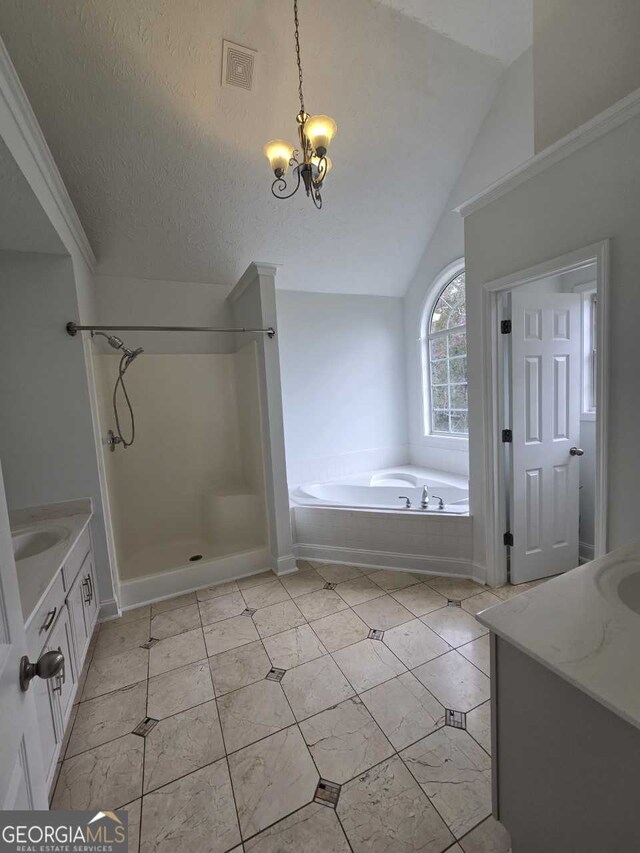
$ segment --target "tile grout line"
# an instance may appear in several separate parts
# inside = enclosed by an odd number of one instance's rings
[[[335,650],[331,652],[324,648],[324,645],[320,637],[316,632],[312,624],[319,621],[323,619],[341,612],[346,612],[351,611],[358,619],[362,618],[355,612],[354,608],[356,605],[352,606],[348,604],[342,596],[339,597],[343,600],[346,606],[344,610],[334,611],[334,613],[330,613],[312,620],[311,622],[303,612],[301,614],[304,620],[303,625],[297,626],[293,626],[293,628],[286,628],[282,631],[280,631],[275,634],[268,635],[267,637],[259,636],[258,639],[265,654],[268,660],[273,664],[273,660],[269,654],[264,643],[264,640],[270,637],[275,637],[286,632],[286,631],[293,630],[297,627],[307,626],[311,628],[314,634],[317,638],[318,642],[324,650],[325,654],[320,655],[315,658],[310,659],[312,660],[316,660],[320,657],[328,656],[332,658],[333,662],[334,662],[349,685],[354,692],[354,696],[348,698],[351,700],[358,696],[359,701],[362,702],[361,698],[362,694],[367,692],[371,689],[381,685],[375,685],[371,688],[367,688],[367,690],[363,690],[361,693],[357,691],[346,676],[333,656],[336,651],[340,651],[342,649]],[[234,690],[226,692],[219,697],[216,695],[217,693],[213,679],[210,666],[210,659],[218,655],[209,655],[205,643],[205,649],[207,653],[207,658],[185,664],[181,664],[178,666],[171,669],[158,674],[158,676],[153,677],[159,677],[175,670],[178,669],[189,666],[195,663],[205,663],[209,671],[209,676],[211,680],[212,685],[214,689],[214,701],[216,701],[216,708],[218,712],[218,715],[225,753],[225,757],[227,761],[227,765],[230,778],[231,778],[229,763],[229,754],[227,751],[226,742],[224,739],[224,734],[221,721],[219,707],[218,703],[218,699],[225,695],[235,692],[253,684],[258,683],[257,681],[253,681],[248,684],[238,688],[234,688]],[[304,722],[296,719],[287,696],[283,689],[284,695],[288,705],[290,708],[294,718],[295,722],[290,725],[295,725],[298,729],[308,751],[309,751],[308,746],[300,729],[300,722]],[[403,661],[396,655],[390,647],[385,645],[385,646],[390,653],[400,662],[405,669],[406,672],[411,672],[413,675],[413,671],[424,664],[420,664],[412,669],[411,669],[405,665]],[[431,658],[430,660],[433,660],[446,654],[453,650],[457,650],[471,643],[485,635],[481,635],[481,637],[472,639],[464,643],[459,646],[454,646],[435,658]],[[146,680],[147,690],[147,697],[146,702],[147,716],[148,714],[148,700],[149,682],[151,678],[150,673],[150,654],[147,659],[147,676]],[[200,608],[201,601],[196,598],[196,604],[198,604],[198,611],[200,618],[200,629],[203,642],[205,642],[204,637],[204,627],[202,619],[202,612]],[[386,595],[393,599],[397,601],[397,600],[393,594],[393,591],[387,590],[381,587],[381,595],[369,600],[370,601],[376,600]],[[334,708],[343,703],[339,702],[334,705],[310,715],[304,719],[306,720],[310,719],[322,713],[327,710]],[[399,625],[393,627],[401,627],[399,626],[415,620],[421,620],[421,617],[410,611],[412,618],[407,620]],[[394,755],[398,756],[406,768],[406,765],[399,754],[399,751],[394,748],[392,744],[389,744],[393,750],[392,756],[390,756],[383,760],[388,760]],[[118,688],[114,691],[110,691],[106,694],[102,694],[102,696],[109,695],[114,692],[121,690],[129,689],[136,685],[126,685],[122,688]],[[223,652],[217,653],[218,654],[224,654],[225,652],[232,651],[236,649],[241,648],[245,645],[248,645],[248,643],[244,643],[239,646],[234,647],[231,649],[227,649]],[[252,745],[273,735],[268,735],[264,737],[266,738],[261,738],[257,741],[252,742],[252,744],[247,744],[234,752],[238,752],[246,746]],[[285,601],[290,600],[295,602],[295,599],[284,586],[284,591],[286,592],[288,597]],[[436,635],[442,639],[446,642],[445,638],[438,634],[430,626],[426,625],[426,627]],[[465,658],[468,662],[472,664],[481,674],[486,675],[482,670],[471,661]],[[486,755],[486,750],[481,746],[471,734],[467,732],[474,742],[478,744],[479,748],[483,749]],[[340,648],[347,648],[362,641],[357,639],[354,643],[350,643],[344,646]],[[239,823],[239,815],[237,805],[235,798],[235,791],[234,794],[234,802],[236,810],[236,814],[238,819],[238,825]],[[483,700],[483,701],[469,710],[474,710],[479,707],[483,704],[489,700]],[[167,719],[177,715],[184,712],[182,711],[169,715],[162,719]],[[387,683],[395,678],[400,677],[396,675],[389,679],[387,679],[383,682],[379,683],[382,684]],[[189,633],[186,631],[182,631],[177,634],[170,635],[171,638],[179,636],[184,633]],[[290,669],[294,669],[307,663],[311,661],[304,661],[300,664],[298,664]],[[375,725],[379,729],[379,725],[375,719],[367,709],[367,711],[372,718]],[[95,646],[91,657],[92,659],[88,664],[87,671],[93,660],[93,657],[95,653]],[[428,689],[425,685],[422,685],[425,690],[432,696],[434,695]],[[246,603],[246,599],[244,595],[242,590],[238,590],[241,594],[242,598]],[[145,758],[143,754],[143,787],[144,785],[144,764]],[[310,595],[321,590],[315,590],[309,593],[305,593],[302,595]],[[317,765],[315,764],[315,760],[310,752],[309,753],[315,766],[317,770]],[[430,735],[426,735],[413,743],[416,743],[425,738],[423,737],[428,737]],[[189,707],[197,707],[200,705],[205,704],[204,702]],[[410,744],[402,748],[407,749],[414,744]],[[277,731],[282,731],[291,726],[286,726],[282,729]],[[143,791],[140,795],[142,799],[144,796],[144,786]],[[440,704],[442,704],[436,697],[432,697]],[[417,586],[417,583],[404,588],[409,588],[412,586]],[[271,827],[281,821],[276,821],[275,823],[270,825]],[[248,840],[256,836],[248,836],[247,840]],[[438,731],[443,726],[441,726],[433,731]],[[348,837],[347,842],[351,848],[351,846]],[[161,786],[155,790],[161,790],[159,789],[166,786]],[[279,820],[285,820],[288,815]],[[262,584],[257,584],[255,588],[259,587]],[[483,821],[480,821],[481,824],[487,818],[483,818]],[[403,607],[402,602],[397,602]],[[439,594],[440,594],[438,590],[433,590]],[[225,621],[227,620],[218,620],[218,622]],[[341,701],[345,702],[349,700],[346,699]],[[340,823],[343,832],[344,834],[344,829]],[[283,602],[276,602],[276,604],[281,603],[285,603]],[[97,697],[91,697],[94,698],[102,698],[99,696]],[[369,576],[363,575],[361,577],[367,577]],[[171,610],[166,611],[161,612],[171,612]],[[299,612],[300,608],[296,605]],[[435,610],[442,609],[440,608],[435,608]],[[383,731],[383,734],[387,740],[386,736]],[[68,744],[67,742],[66,751],[68,748]],[[162,639],[170,639],[168,637]],[[460,656],[464,658],[464,654]],[[183,774],[186,776],[191,774],[187,774]],[[352,579],[357,581],[357,578]],[[175,609],[182,609],[180,608],[172,608]],[[139,620],[131,620],[134,621],[141,621]],[[81,701],[76,704],[81,704]],[[151,623],[151,616],[150,619],[150,625]],[[232,791],[233,789],[233,782],[232,785]],[[190,606],[189,604],[184,606]],[[271,604],[266,606],[272,606]],[[136,683],[142,683],[141,681]],[[89,699],[84,701],[90,701]],[[434,732],[430,732],[431,735]],[[235,753],[231,753],[232,756]],[[173,782],[178,780],[172,780]],[[172,784],[170,782],[166,784]],[[216,596],[219,597],[224,597],[222,596]],[[365,602],[359,602],[362,603],[367,603]],[[427,611],[430,612],[435,612],[433,611]],[[233,617],[227,617],[230,618],[235,618]],[[218,624],[216,623],[210,623],[213,624]],[[183,709],[186,710],[191,710],[189,709]],[[180,778],[185,778],[183,777],[177,777]],[[376,581],[371,581],[374,583]],[[302,597],[301,595],[297,597]],[[472,595],[468,597],[473,597]],[[426,613],[422,615],[427,615]],[[469,615],[474,615],[473,613]],[[141,618],[146,618],[145,616]],[[250,642],[255,642],[254,640]],[[211,701],[210,699],[206,701]],[[215,763],[214,761],[210,763]],[[190,772],[195,772],[194,770]],[[368,772],[367,770],[363,772]],[[361,773],[357,775],[362,775]],[[412,778],[414,778],[412,773]],[[353,777],[354,779],[358,777]],[[347,781],[352,781],[351,779]],[[469,830],[470,832],[474,830]],[[429,661],[424,662],[428,663]],[[276,732],[271,734],[278,733]],[[447,605],[443,605],[443,607]],[[84,693],[84,686],[83,691]],[[345,835],[346,838],[346,832]]]

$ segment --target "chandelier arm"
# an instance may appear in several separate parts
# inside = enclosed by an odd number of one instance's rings
[[[290,192],[286,194],[287,182],[284,177],[277,178],[273,181],[271,189],[273,196],[279,199],[287,199],[293,196],[299,189],[301,180],[300,169],[296,167],[297,177],[297,182],[294,189]]]
[[[320,189],[327,174],[327,159],[324,155],[319,158],[317,166],[317,177],[314,179],[313,184],[317,189]]]
[[[322,209],[322,198],[320,193],[319,188],[315,188],[310,194],[312,199],[315,206],[318,210]]]

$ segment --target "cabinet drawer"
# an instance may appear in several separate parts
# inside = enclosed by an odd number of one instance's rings
[[[33,615],[26,629],[27,648],[29,657],[32,662],[37,659],[46,641],[50,631],[64,604],[65,594],[61,573],[58,573],[51,587],[42,603]]]
[[[62,571],[64,583],[64,588],[67,592],[71,587],[75,578],[80,570],[87,554],[91,547],[89,527],[87,527],[80,537],[64,564]]]

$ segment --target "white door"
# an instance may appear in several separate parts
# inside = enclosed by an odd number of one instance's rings
[[[581,304],[579,294],[541,294],[515,289],[511,295],[511,387],[510,391],[512,440],[510,462],[510,530],[514,538],[510,553],[511,582],[515,584],[564,572],[578,566],[579,532],[579,464],[580,410]]]
[[[33,690],[22,692],[19,685],[20,660],[26,652],[26,642],[2,475],[0,469],[0,810],[24,810],[48,808],[33,695]]]

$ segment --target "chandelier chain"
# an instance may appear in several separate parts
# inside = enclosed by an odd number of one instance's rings
[[[303,90],[303,76],[300,52],[299,27],[298,10],[297,0],[294,0],[294,12],[295,34],[296,59],[297,63],[299,82],[299,96],[301,109],[301,113],[305,114]]]

